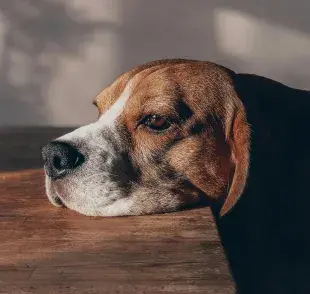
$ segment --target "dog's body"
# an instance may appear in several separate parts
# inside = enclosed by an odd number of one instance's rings
[[[228,215],[221,219],[216,217],[220,235],[231,266],[232,272],[240,293],[310,293],[310,236],[308,227],[310,222],[309,210],[310,204],[310,193],[308,188],[310,156],[310,140],[307,135],[310,124],[310,92],[292,89],[271,80],[256,76],[242,74],[237,76],[236,85],[237,91],[247,112],[247,120],[251,127],[251,146],[249,175],[246,188],[238,204]],[[219,208],[213,207],[214,214],[218,215]]]
[[[43,150],[47,175],[47,193],[52,203],[66,206],[85,214],[110,216],[142,214],[175,210],[204,198],[210,200],[223,244],[229,260],[239,293],[310,293],[308,278],[310,271],[310,239],[307,229],[309,204],[308,171],[310,141],[307,136],[309,126],[310,94],[306,91],[296,90],[268,79],[251,75],[237,74],[223,67],[211,63],[187,60],[162,60],[138,67],[118,78],[115,83],[98,95],[95,101],[100,113],[98,122],[81,128],[58,139]]]

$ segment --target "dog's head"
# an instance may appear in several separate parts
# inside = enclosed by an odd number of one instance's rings
[[[207,62],[183,60],[163,60],[142,65],[120,76],[112,85],[101,92],[94,101],[99,111],[99,118],[96,122],[78,129],[55,140],[43,148],[43,157],[45,162],[47,198],[55,205],[62,205],[86,215],[103,216],[135,215],[176,210],[186,205],[196,203],[201,196],[216,201],[225,201],[220,214],[225,214],[235,203],[244,189],[248,170],[249,158],[249,130],[243,105],[237,95],[232,82],[234,73],[223,67]]]

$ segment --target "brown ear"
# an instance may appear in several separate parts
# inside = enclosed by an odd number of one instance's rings
[[[244,106],[240,102],[236,107],[228,133],[227,141],[231,147],[232,161],[234,164],[234,169],[233,178],[230,187],[229,192],[222,207],[220,211],[220,216],[225,215],[235,205],[242,193],[246,185],[247,178],[248,174],[250,155],[249,157],[250,147],[250,127],[247,122]]]

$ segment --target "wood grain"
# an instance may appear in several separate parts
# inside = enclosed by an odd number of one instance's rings
[[[0,176],[0,234],[1,238],[0,255],[0,293],[210,293],[234,293],[233,285],[218,237],[216,228],[209,208],[200,208],[168,214],[133,217],[105,218],[83,216],[64,208],[55,208],[48,201],[45,195],[43,170],[34,168],[40,163],[39,152],[34,152],[45,139],[63,131],[50,129],[27,129],[31,139],[29,143],[21,130],[6,133],[7,137],[13,138],[14,146],[0,144],[1,152],[7,159],[2,161]],[[20,157],[25,163],[26,170],[21,168]],[[10,158],[14,158],[14,167],[9,167]],[[33,146],[19,151],[18,146]]]

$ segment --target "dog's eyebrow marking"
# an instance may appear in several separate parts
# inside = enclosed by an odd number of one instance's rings
[[[130,80],[127,84],[119,98],[116,101],[101,117],[99,120],[99,122],[105,125],[109,125],[111,124],[113,125],[116,120],[121,114],[122,113],[129,98],[132,92],[132,80]]]

